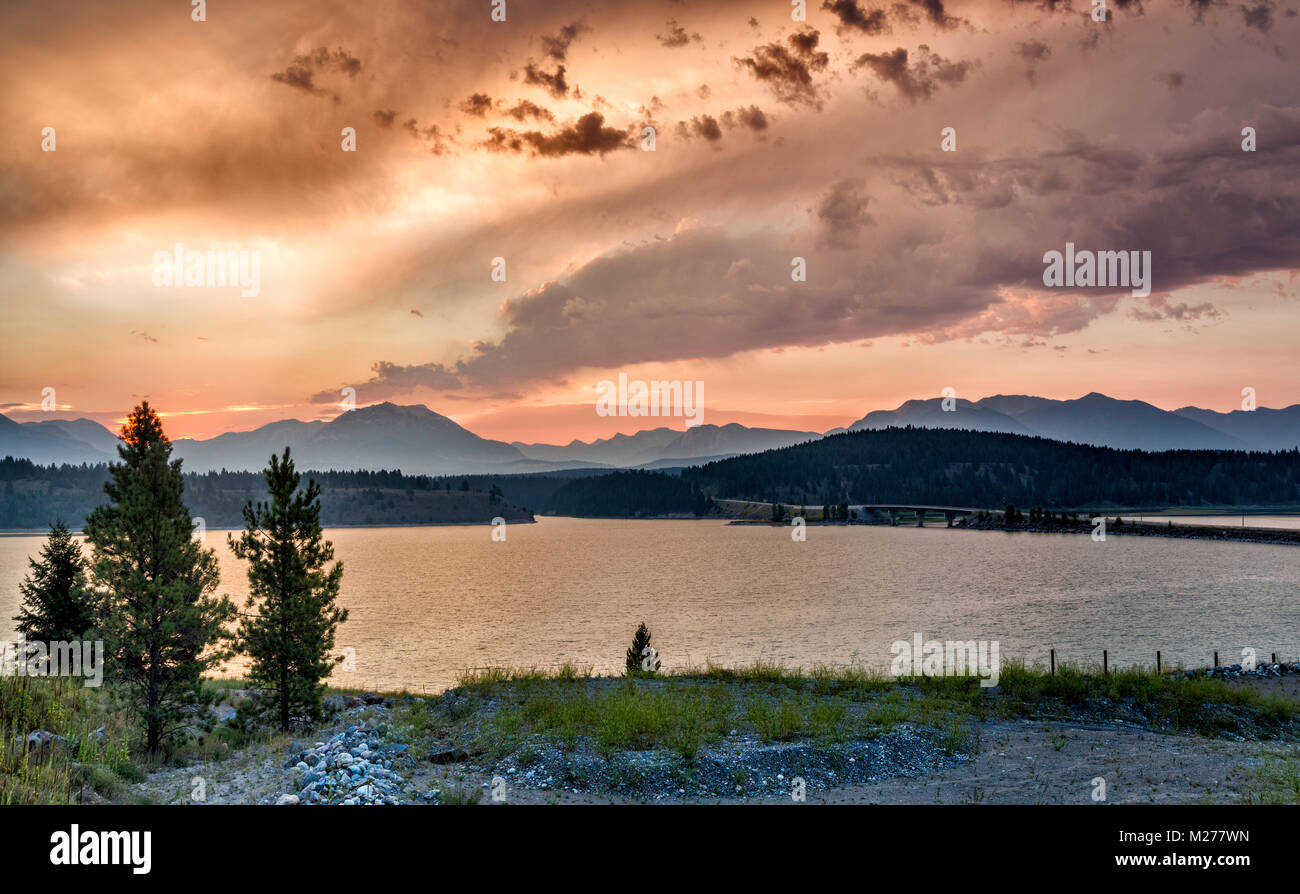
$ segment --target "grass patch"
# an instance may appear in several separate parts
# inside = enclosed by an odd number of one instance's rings
[[[85,687],[82,680],[63,677],[0,676],[0,804],[58,804],[71,802],[88,785],[101,794],[117,790],[122,780],[133,781],[144,775],[132,762],[128,742],[135,738],[126,710],[109,687]],[[27,734],[40,729],[60,737],[60,741],[38,749],[28,749]]]
[[[733,668],[714,665],[610,679],[593,677],[590,670],[568,666],[559,671],[495,669],[474,671],[461,679],[455,699],[444,700],[443,719],[450,713],[480,753],[505,755],[544,739],[572,749],[581,739],[591,741],[606,758],[622,750],[668,749],[692,760],[701,749],[724,740],[731,731],[767,742],[809,741],[824,746],[877,736],[907,722],[930,729],[946,753],[965,752],[978,743],[974,723],[992,717],[1066,718],[1081,711],[1105,714],[1111,709],[1131,723],[1135,715],[1153,728],[1210,735],[1245,732],[1268,736],[1294,733],[1298,705],[1216,679],[1188,678],[1137,667],[1110,671],[1058,665],[1056,674],[1018,662],[1004,662],[997,687],[983,687],[978,677],[923,677],[892,679],[870,669],[815,667],[808,671],[761,661]],[[488,717],[478,715],[487,704],[496,705]]]
[[[1072,666],[1058,666],[1055,675],[1019,662],[1008,662],[1003,665],[994,707],[1005,713],[1028,715],[1053,702],[1072,709],[1100,699],[1127,704],[1147,718],[1154,725],[1166,725],[1177,731],[1190,731],[1212,736],[1237,729],[1238,723],[1234,715],[1221,709],[1226,708],[1243,710],[1264,732],[1275,733],[1298,718],[1300,705],[1261,693],[1250,685],[1231,685],[1219,678],[1186,678],[1178,674],[1158,674],[1151,668],[1114,669],[1109,673]]]
[[[1275,804],[1300,805],[1300,748],[1293,748],[1289,754],[1283,755],[1268,759],[1259,769],[1257,782],[1246,793],[1243,798],[1244,802],[1254,804]]]

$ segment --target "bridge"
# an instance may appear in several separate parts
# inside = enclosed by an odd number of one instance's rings
[[[849,506],[850,510],[858,510],[864,519],[867,513],[888,513],[891,525],[898,525],[897,515],[905,513],[911,513],[916,515],[916,526],[923,528],[926,515],[937,515],[941,514],[945,517],[948,527],[951,527],[955,518],[974,515],[980,511],[978,508],[966,507],[889,504],[862,504]]]

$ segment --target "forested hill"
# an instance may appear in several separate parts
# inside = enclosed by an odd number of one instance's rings
[[[575,478],[554,492],[545,503],[547,510],[560,515],[588,517],[689,516],[707,515],[711,508],[711,500],[694,484],[663,473],[644,471],[622,471],[604,475]]]
[[[1040,506],[1060,510],[1103,509],[1109,507],[1300,506],[1300,451],[1258,452],[1183,450],[1157,453],[1089,446],[1011,434],[908,427],[861,431],[681,470],[679,475],[640,471],[603,474],[586,471],[532,475],[409,476],[396,471],[304,472],[322,484],[322,519],[326,526],[487,522],[498,515],[512,522],[540,513],[594,517],[624,517],[709,514],[713,497],[806,505],[884,503],[969,506],[987,508]],[[34,466],[29,460],[0,459],[0,529],[43,529],[58,517],[77,530],[88,512],[103,501],[108,466]],[[208,527],[238,527],[243,503],[265,498],[263,475],[249,472],[185,474],[185,498],[193,515],[203,517]]]
[[[499,487],[481,477],[437,479],[386,471],[328,472],[303,471],[304,482],[311,477],[321,484],[322,522],[327,526],[468,523],[489,523],[497,516],[512,522],[531,519],[531,511],[510,500]],[[24,459],[0,459],[0,530],[40,530],[59,518],[76,531],[80,529],[87,513],[107,499],[103,488],[109,473],[107,464],[40,466]],[[241,511],[246,502],[267,499],[263,474],[251,472],[185,473],[184,498],[191,514],[213,528],[242,527]],[[517,489],[524,497],[542,496],[563,485],[562,479]]]
[[[1096,447],[1012,434],[907,427],[847,433],[785,448],[715,462],[683,470],[680,477],[711,496],[812,505],[831,503],[912,503],[999,508],[1008,504],[1068,509],[1110,506],[1269,506],[1300,505],[1300,451],[1248,452],[1221,450],[1186,450],[1151,452]]]

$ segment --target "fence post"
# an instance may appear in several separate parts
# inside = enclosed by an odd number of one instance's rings
[[[1218,668],[1219,664],[1219,660],[1218,653],[1216,650],[1213,654],[1213,666]]]
[[[1103,673],[1108,675],[1108,654],[1107,650],[1103,650]]]
[[[1161,673],[1161,654],[1160,650],[1157,650],[1156,655],[1157,674],[1160,675]]]
[[[1055,669],[1055,650],[1051,648],[1050,653],[1050,672],[1054,677]]]

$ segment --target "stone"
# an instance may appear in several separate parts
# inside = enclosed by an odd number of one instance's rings
[[[438,751],[430,751],[428,758],[433,764],[446,764],[463,762],[468,760],[469,756],[467,752],[459,748],[453,748],[448,750]]]
[[[300,804],[298,796],[290,794],[283,794],[277,799],[276,805],[287,806]]]
[[[55,749],[65,748],[69,742],[65,737],[43,730],[33,730],[26,738],[26,746],[29,751],[34,751],[39,757]]]

